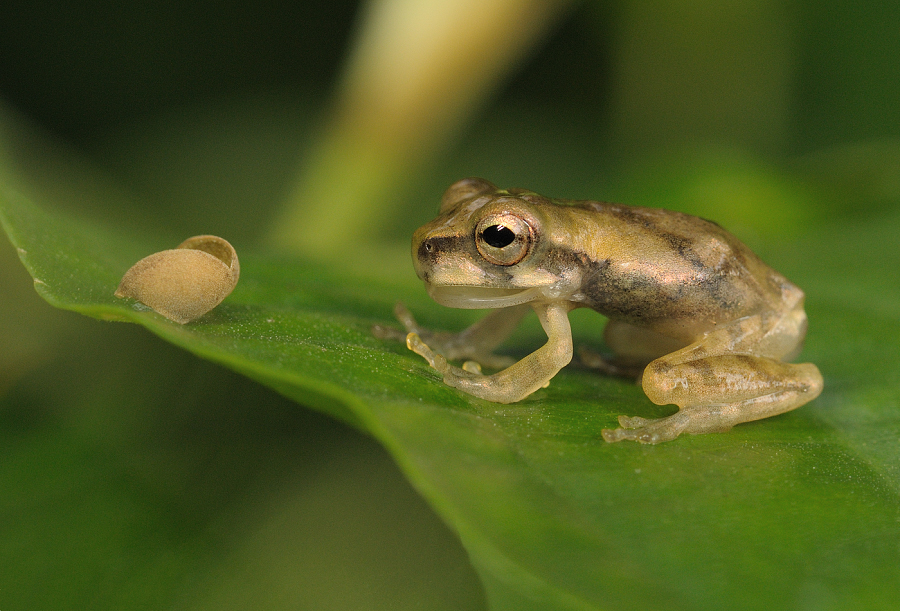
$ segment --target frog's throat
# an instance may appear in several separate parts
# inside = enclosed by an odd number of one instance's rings
[[[518,289],[488,288],[465,286],[432,286],[427,287],[429,295],[438,303],[447,307],[467,309],[479,309],[502,308],[513,306],[533,301],[542,295],[540,288]]]

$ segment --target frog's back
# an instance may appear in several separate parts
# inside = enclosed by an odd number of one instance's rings
[[[783,307],[786,302],[800,302],[804,296],[800,290],[765,264],[737,238],[716,223],[698,217],[663,209],[636,207],[594,201],[574,202],[559,202],[578,218],[575,222],[591,226],[593,230],[587,246],[594,264],[584,278],[582,290],[587,305],[610,317],[635,323],[655,325],[664,320],[697,321],[701,327],[709,327],[763,310]]]

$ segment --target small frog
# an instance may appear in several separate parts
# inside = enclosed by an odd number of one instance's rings
[[[608,372],[637,375],[648,398],[658,405],[676,404],[680,411],[660,419],[619,416],[620,428],[601,431],[605,441],[633,440],[656,444],[681,435],[727,431],[736,424],[785,413],[818,397],[824,382],[816,365],[787,363],[800,352],[807,327],[803,291],[766,265],[741,242],[714,222],[677,212],[591,201],[553,200],[524,189],[500,189],[486,180],[468,177],[453,184],[442,197],[439,216],[416,231],[411,243],[415,270],[434,300],[448,307],[495,310],[457,335],[423,330],[401,304],[395,313],[407,329],[406,344],[443,375],[444,383],[486,400],[504,403],[519,401],[542,387],[574,357],[568,311],[586,306],[609,318],[603,337],[615,356],[609,361],[589,353],[585,359]],[[513,330],[530,308],[535,311],[549,339],[545,345],[517,362],[492,352]],[[492,375],[482,375],[480,365],[503,369]],[[470,359],[460,368],[448,364],[448,360]]]

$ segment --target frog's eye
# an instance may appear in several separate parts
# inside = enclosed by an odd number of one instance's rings
[[[493,225],[484,229],[482,233],[482,237],[489,246],[496,248],[503,248],[511,244],[515,239],[515,235],[512,230],[502,225]]]
[[[522,218],[507,214],[487,217],[477,224],[475,235],[477,248],[480,254],[488,261],[497,265],[508,266],[518,263],[527,255],[533,240],[533,232],[531,226]]]

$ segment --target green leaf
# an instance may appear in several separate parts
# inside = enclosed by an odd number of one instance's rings
[[[214,311],[190,325],[177,325],[144,308],[112,297],[120,276],[140,257],[174,245],[162,237],[132,232],[63,212],[64,205],[19,175],[14,164],[6,160],[0,174],[0,219],[41,295],[53,305],[99,318],[133,321],[175,345],[244,374],[301,403],[349,423],[379,440],[430,505],[459,535],[484,583],[492,609],[723,609],[894,608],[900,588],[900,361],[900,290],[889,272],[900,241],[900,217],[895,213],[874,223],[815,229],[795,243],[766,249],[765,258],[807,290],[811,326],[805,358],[818,364],[826,378],[826,392],[812,404],[782,416],[740,426],[728,434],[687,437],[657,446],[603,443],[598,434],[621,414],[655,416],[670,410],[651,405],[636,385],[569,367],[548,388],[515,405],[496,405],[447,388],[422,360],[398,344],[377,340],[369,331],[373,324],[391,324],[392,303],[403,299],[426,322],[461,327],[468,315],[432,305],[412,278],[397,280],[391,265],[363,270],[240,251],[242,276],[234,293]],[[589,312],[577,312],[575,333],[596,340],[601,319]],[[514,346],[522,352],[541,339],[532,327]]]

